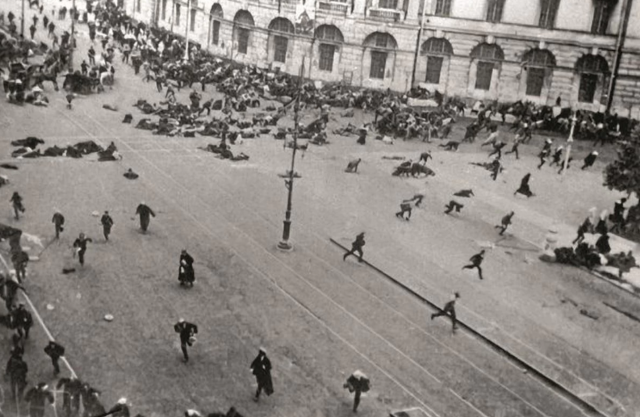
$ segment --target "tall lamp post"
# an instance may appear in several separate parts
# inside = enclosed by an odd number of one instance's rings
[[[288,251],[292,250],[293,246],[290,241],[292,201],[293,188],[295,171],[294,172],[295,162],[295,158],[297,150],[298,127],[300,100],[300,94],[302,78],[304,73],[304,59],[307,57],[303,57],[303,59],[299,74],[297,89],[297,93],[294,106],[294,119],[293,142],[293,149],[291,163],[291,168],[288,174],[288,179],[285,179],[285,185],[288,190],[287,205],[285,216],[282,239],[277,246],[280,250]]]
[[[574,112],[571,118],[571,125],[569,137],[567,140],[567,150],[564,161],[562,170],[561,172],[563,176],[565,172],[566,172],[569,159],[571,150],[571,146],[573,142],[573,138],[576,121],[577,121],[576,112]]]
[[[25,10],[25,0],[22,0],[21,5],[21,34],[23,41],[24,39],[24,28]]]
[[[76,8],[76,4],[74,0],[72,2],[72,8],[71,15],[72,19],[71,26],[71,30],[69,50],[69,72],[73,72],[73,60],[75,45],[75,30]]]
[[[191,22],[191,13],[192,15],[191,6],[191,0],[188,0],[187,11],[185,18],[185,53],[184,60],[187,61],[189,60],[189,33]]]

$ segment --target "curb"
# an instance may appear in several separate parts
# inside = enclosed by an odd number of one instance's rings
[[[583,399],[563,385],[549,377],[532,365],[485,336],[463,321],[459,319],[457,321],[460,327],[461,327],[485,343],[493,349],[513,362],[526,370],[542,381],[547,385],[558,391],[590,415],[601,417],[611,417],[603,412],[587,401]],[[395,278],[369,262],[363,258],[363,263],[405,290],[434,309],[441,312],[443,310],[433,302],[426,298]],[[349,249],[331,237],[329,240],[344,251],[348,251]]]

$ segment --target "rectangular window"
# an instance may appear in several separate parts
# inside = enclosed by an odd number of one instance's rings
[[[162,8],[161,17],[164,22],[166,19],[166,14],[167,0],[162,0]]]
[[[394,10],[397,9],[398,0],[379,0],[378,5],[379,8],[386,9],[390,9]]]
[[[544,84],[545,70],[544,68],[529,67],[527,70],[526,93],[527,96],[541,96],[543,85]]]
[[[581,76],[579,90],[579,96],[578,98],[579,102],[592,103],[594,99],[598,80],[598,74],[582,73]]]
[[[487,91],[490,90],[494,65],[493,63],[480,61],[477,65],[476,81],[475,88],[478,90],[483,90]]]
[[[387,57],[387,53],[380,51],[371,51],[371,57],[370,78],[383,79],[385,78],[385,74]]]
[[[433,84],[440,84],[440,79],[441,71],[444,58],[439,56],[427,56],[427,64],[426,77],[425,82]]]
[[[602,35],[606,34],[608,28],[611,11],[611,5],[607,1],[603,0],[595,1],[594,12],[594,16],[591,31],[593,34]]]
[[[451,12],[451,0],[436,0],[436,2],[435,15],[442,16],[449,16]]]
[[[192,9],[190,12],[190,31],[193,32],[195,31],[196,19],[197,14],[197,10],[196,9]]]
[[[554,28],[556,16],[560,0],[541,0],[541,9],[539,23],[539,27],[548,29],[552,29]]]
[[[275,62],[279,62],[283,63],[286,62],[286,57],[288,45],[288,38],[281,36],[274,36],[275,45],[274,60]]]
[[[501,21],[504,5],[504,0],[489,0],[487,11],[487,21],[496,23]]]
[[[176,4],[175,7],[175,24],[176,26],[180,26],[181,9],[179,4]]]
[[[211,39],[212,44],[217,45],[218,45],[219,41],[219,37],[220,27],[221,24],[220,21],[214,20],[212,23],[212,32]]]
[[[323,71],[327,71],[331,72],[333,69],[333,63],[335,52],[336,46],[328,44],[320,44],[319,49],[320,50],[319,69]]]
[[[141,10],[141,0],[136,0],[136,12],[138,12],[138,14]]]
[[[237,29],[238,43],[238,52],[244,54],[246,54],[248,50],[249,37],[250,33],[249,29],[243,28],[239,28]]]

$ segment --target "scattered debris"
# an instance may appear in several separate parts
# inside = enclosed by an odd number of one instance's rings
[[[47,304],[46,306],[47,310],[51,311],[54,310],[55,307],[51,304]]]
[[[63,274],[67,274],[75,272],[77,270],[74,268],[63,268],[62,272]]]
[[[581,314],[590,318],[594,320],[598,320],[599,319],[599,315],[597,312],[588,310],[583,308],[584,309],[580,309],[580,314]]]
[[[113,321],[114,317],[114,316],[110,314],[107,314],[104,316],[104,320],[108,322],[109,322]]]

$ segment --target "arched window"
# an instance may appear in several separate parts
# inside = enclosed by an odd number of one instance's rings
[[[248,51],[249,42],[252,28],[255,26],[253,16],[247,11],[243,10],[239,10],[236,14],[234,18],[234,25],[235,39],[237,43],[237,49],[238,53],[242,54],[246,54]]]
[[[320,40],[319,47],[319,70],[324,71],[332,72],[334,59],[336,53],[339,49],[340,45],[344,42],[344,38],[340,30],[336,26],[330,25],[320,25],[315,32],[315,38]]]
[[[449,56],[453,54],[453,49],[449,41],[443,38],[431,38],[424,42],[421,48],[421,54],[427,56],[427,62],[425,83],[438,84],[440,83],[441,74],[444,62]]]
[[[295,26],[286,18],[279,17],[272,20],[268,27],[270,31],[279,33],[274,35],[273,34],[274,48],[274,61],[283,63],[286,62],[286,58],[288,47],[289,38],[285,35],[295,33]]]
[[[366,37],[363,46],[371,48],[370,55],[371,53],[370,78],[381,79],[385,79],[386,66],[387,60],[390,52],[397,49],[397,43],[394,37],[387,33],[379,32],[375,32]]]
[[[526,96],[541,96],[545,80],[552,68],[556,66],[556,61],[555,57],[550,51],[534,48],[527,52],[523,57],[522,62],[527,73],[526,78]]]
[[[221,23],[224,17],[223,10],[219,3],[214,3],[210,9],[209,20],[209,34],[208,38],[210,44],[217,45],[219,44],[219,39]]]
[[[578,102],[593,103],[598,85],[604,77],[603,76],[609,73],[609,67],[607,61],[600,55],[585,54],[576,62],[575,69],[580,75],[580,81],[578,97]]]
[[[504,53],[500,47],[494,44],[483,43],[476,46],[471,52],[470,57],[478,60],[476,70],[476,78],[475,89],[489,91],[491,88],[493,76],[493,70],[499,66],[501,61],[504,60]]]
[[[549,29],[553,29],[555,24],[556,17],[559,6],[560,0],[540,0],[540,10],[539,27]]]

